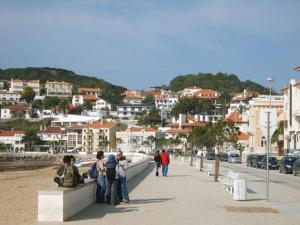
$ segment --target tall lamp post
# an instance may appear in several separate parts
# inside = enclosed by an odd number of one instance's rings
[[[266,179],[266,200],[269,201],[269,155],[271,151],[271,145],[270,128],[270,115],[271,111],[267,112],[267,149],[266,153],[267,159],[266,166],[267,164]],[[269,110],[271,110],[271,98],[272,92],[271,83],[275,80],[272,78],[267,78],[267,80],[269,83]]]

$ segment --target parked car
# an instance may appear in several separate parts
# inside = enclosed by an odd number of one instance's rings
[[[250,155],[248,155],[246,159],[246,163],[247,167],[253,167],[252,161],[253,163],[253,157],[257,155],[252,154]]]
[[[252,160],[252,164],[254,168],[261,168],[261,162],[264,156],[265,155],[255,155]]]
[[[228,155],[225,153],[220,153],[219,157],[220,161],[228,161]]]
[[[300,174],[300,158],[298,158],[295,162],[293,166],[293,175],[296,176],[298,174]]]
[[[276,157],[270,156],[269,157],[269,169],[278,169],[278,161]],[[264,156],[261,161],[261,168],[266,169],[267,169],[267,158],[268,157]]]
[[[215,158],[215,153],[213,152],[207,152],[207,154],[205,156],[206,160],[214,160]]]
[[[297,158],[294,156],[285,156],[280,160],[279,167],[279,172],[281,173],[283,172],[284,174],[288,173],[292,173],[293,171],[293,166]]]
[[[239,154],[229,154],[228,157],[228,163],[241,163],[241,160]]]

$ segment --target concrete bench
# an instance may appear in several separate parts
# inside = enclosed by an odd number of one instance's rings
[[[206,164],[206,165],[203,169],[204,172],[206,172],[206,175],[209,176],[212,174],[213,174],[213,166],[210,162],[209,164]]]
[[[224,179],[220,179],[220,183],[221,182],[223,187],[227,190],[230,191],[231,194],[233,194],[234,188],[233,189],[234,185],[234,180],[240,178],[240,175],[237,173],[230,171],[225,175]]]
[[[52,187],[42,190],[38,192],[38,222],[62,222],[71,217],[95,202],[96,192],[96,181],[93,179],[86,179],[84,185],[80,185],[76,187],[72,188],[56,187]],[[127,173],[127,180],[131,179],[148,167],[150,161],[150,157],[145,157],[133,163],[130,163]]]

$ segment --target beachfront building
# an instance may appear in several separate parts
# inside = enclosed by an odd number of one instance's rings
[[[47,89],[46,95],[48,96],[62,98],[67,98],[72,96],[72,88],[73,88],[72,84],[62,81],[47,81],[45,85],[46,91]]]
[[[260,128],[260,114],[261,110],[267,109],[270,107],[271,109],[275,109],[277,118],[281,118],[283,114],[284,106],[284,97],[279,95],[271,96],[271,100],[268,95],[262,95],[249,101],[249,132],[251,135],[251,137],[249,141],[250,143],[250,148],[249,148],[251,152],[260,153],[262,154],[266,152],[267,138],[263,134]],[[272,146],[272,153],[276,154],[278,153],[276,144]]]
[[[119,149],[125,152],[133,152],[144,151],[148,153],[152,151],[155,147],[155,143],[152,140],[154,139],[150,137],[157,137],[158,135],[157,130],[153,128],[147,127],[130,127],[123,131],[118,131],[116,134],[117,145],[117,149]]]
[[[299,152],[300,148],[300,100],[299,102],[300,96],[300,81],[295,81],[297,80],[292,79],[289,84],[285,85],[284,89],[282,90],[284,95],[284,114],[285,114],[284,118],[285,122],[284,133],[284,149],[288,151],[288,152],[292,152],[298,150]]]
[[[67,140],[67,148],[70,149],[82,149],[83,145],[83,138],[82,136],[83,130],[85,127],[85,125],[76,125],[74,126],[68,127],[66,132]]]
[[[4,131],[0,130],[0,142],[6,145],[7,149],[14,152],[23,152],[25,149],[25,145],[22,141],[22,137],[25,135],[25,131]]]
[[[49,148],[50,152],[56,152],[54,153],[60,152],[64,152],[66,148],[66,135],[64,134],[64,130],[62,127],[58,126],[49,126],[44,130],[39,132],[38,134],[41,140],[44,142],[44,148],[46,145],[48,150]],[[41,149],[41,146],[39,146],[39,149]]]
[[[92,124],[88,125],[84,127],[82,132],[83,142],[83,151],[88,152],[95,152],[99,150],[100,149],[106,151],[111,151],[116,149],[116,134],[118,122],[104,122],[100,121],[102,122],[96,122]]]
[[[14,92],[21,93],[25,87],[31,87],[37,96],[40,92],[40,81],[38,80],[31,80],[25,81],[27,80],[23,80],[15,79],[17,80],[11,79],[10,85],[9,92]]]

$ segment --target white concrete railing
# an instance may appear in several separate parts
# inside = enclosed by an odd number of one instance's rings
[[[94,179],[85,180],[86,183],[82,186],[74,187],[76,188],[53,187],[42,190],[38,192],[38,222],[62,222],[71,217],[80,211],[84,209],[95,202],[96,198],[96,183]],[[150,161],[150,157],[146,157],[140,159],[140,160],[129,164],[129,168],[127,172],[127,180],[129,180],[141,172],[149,165]]]

